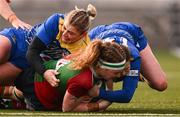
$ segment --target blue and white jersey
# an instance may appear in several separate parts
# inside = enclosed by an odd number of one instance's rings
[[[140,27],[137,25],[132,23],[126,22],[116,22],[118,23],[114,23],[110,25],[101,25],[94,28],[89,32],[89,35],[91,39],[95,39],[98,38],[102,39],[109,38],[113,38],[113,36],[118,43],[119,43],[119,42],[118,38],[123,37],[125,38],[137,48],[139,52],[140,51],[143,50],[147,45],[147,39],[144,34]]]
[[[38,36],[43,43],[47,46],[47,49],[45,50],[41,53],[41,57],[45,60],[53,59],[55,60],[61,58],[65,55],[70,53],[67,49],[63,48],[61,48],[58,39],[57,41],[57,36],[59,32],[60,18],[64,19],[64,16],[65,15],[56,13],[51,16],[45,21],[41,24],[36,25],[29,29],[31,30],[18,28],[19,29],[11,28],[7,28],[1,31],[0,34],[6,36],[10,41],[12,45],[11,52],[10,56],[9,61],[17,67],[24,69],[28,67],[29,67],[29,65],[26,59],[26,54],[28,47],[31,43],[35,36]]]
[[[96,39],[101,39],[105,41],[114,41],[120,44],[127,46],[130,52],[131,56],[132,60],[131,58],[130,67],[131,65],[130,71],[127,75],[123,77],[123,86],[121,90],[113,91],[106,91],[102,89],[101,88],[99,97],[112,102],[118,102],[125,103],[129,102],[132,98],[136,89],[139,80],[140,74],[140,68],[141,64],[140,51],[144,49],[147,45],[147,40],[143,33],[143,32],[139,26],[135,24],[127,22],[118,22],[110,25],[101,25],[94,28],[89,32],[89,37],[90,35],[91,40]]]
[[[2,35],[6,37],[10,40],[12,47],[11,46],[11,51],[9,61],[10,62],[14,65],[19,68],[24,69],[28,67],[29,67],[29,65],[26,59],[26,53],[30,42],[34,37],[38,29],[38,27],[41,25],[35,25],[35,26],[30,29],[31,30],[19,28],[18,29],[14,28],[6,28],[0,32],[0,35]]]
[[[69,50],[65,48],[61,47],[61,45],[59,41],[58,36],[61,36],[58,34],[62,33],[60,29],[62,28],[64,19],[64,14],[56,13],[55,13],[52,15],[43,22],[41,26],[40,26],[36,35],[42,42],[46,45],[47,49],[42,51],[41,56],[43,59],[44,60],[58,60],[58,59],[63,57],[65,55],[70,54]],[[63,22],[60,22],[61,21]]]

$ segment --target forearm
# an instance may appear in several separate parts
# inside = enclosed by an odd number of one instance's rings
[[[102,89],[100,90],[99,97],[105,100],[107,100],[111,102],[127,103],[130,102],[133,96],[138,84],[139,78],[140,63],[140,59],[136,59],[136,60],[131,62],[131,69],[127,75],[123,79],[123,85],[122,89],[121,89],[114,91],[106,91]]]
[[[111,102],[127,103],[130,102],[130,101],[132,98],[136,89],[138,81],[138,78],[134,78],[134,79],[130,77],[126,77],[126,78],[123,82],[123,88],[121,90],[111,91],[107,91],[103,89],[100,89],[99,96],[101,98],[105,100],[107,100]]]
[[[26,57],[28,61],[35,70],[36,72],[42,75],[43,75],[43,74],[46,70],[44,64],[43,66],[43,61],[40,56],[41,51],[45,49],[46,47],[39,39],[38,37],[34,37],[36,38],[34,39],[29,47],[29,49],[28,49]]]
[[[78,98],[74,96],[67,92],[66,93],[64,97],[62,108],[63,112],[87,112],[98,111],[106,109],[111,103],[107,101],[104,100],[92,103],[89,103],[89,101],[84,102],[84,100],[87,100],[83,97]]]
[[[0,12],[1,16],[5,18],[7,20],[9,20],[9,17],[12,17],[10,16],[14,14],[14,13],[11,9],[7,2],[4,0],[0,0]]]
[[[101,111],[107,109],[105,108],[109,108],[107,107],[111,105],[111,103],[105,100],[103,100],[99,102],[89,103],[81,103],[72,110],[74,112],[88,112]]]
[[[111,102],[127,103],[129,103],[132,98],[132,94],[128,94],[127,92],[122,90],[114,91],[106,91],[102,89],[101,88],[99,97],[103,99],[107,100]]]

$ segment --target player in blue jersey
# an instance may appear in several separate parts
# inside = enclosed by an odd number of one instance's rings
[[[76,9],[71,11],[66,15],[57,13],[48,18],[40,27],[35,37],[29,47],[27,54],[27,58],[29,62],[32,66],[39,74],[43,75],[48,82],[53,86],[57,86],[59,81],[57,80],[55,76],[58,73],[54,70],[48,69],[45,68],[43,64],[43,60],[56,60],[70,53],[74,53],[81,48],[85,48],[90,41],[89,36],[88,38],[87,32],[90,26],[91,19],[93,19],[96,15],[96,10],[94,6],[90,5],[89,4],[87,10],[81,9],[76,8]],[[40,56],[40,55],[44,57],[40,57]]]
[[[0,85],[10,85],[13,81],[21,72],[21,71],[29,66],[25,56],[26,56],[27,48],[32,41],[30,48],[28,52],[27,57],[30,61],[30,63],[35,63],[40,69],[40,73],[44,72],[43,65],[39,65],[42,59],[44,60],[57,59],[61,58],[65,55],[76,51],[80,48],[85,48],[86,44],[90,42],[90,40],[87,35],[87,31],[89,28],[91,20],[90,17],[94,18],[96,15],[96,9],[92,5],[88,5],[87,11],[82,9],[77,9],[73,10],[66,16],[64,21],[64,14],[60,14],[56,13],[50,17],[43,23],[39,25],[33,27],[29,30],[20,28],[19,29],[11,28],[7,28],[0,32]],[[52,71],[48,70],[46,77],[52,74],[47,74]]]
[[[18,28],[19,29],[13,28],[6,28],[0,32],[0,72],[0,84],[3,85],[10,85],[16,77],[20,74],[22,70],[28,67],[29,67],[28,63],[25,57],[26,55],[27,49],[29,44],[28,41],[33,39],[37,29],[38,29],[39,25],[36,25],[30,29],[26,29]]]
[[[131,60],[130,69],[131,67],[129,74],[123,77],[123,86],[121,90],[115,91],[106,91],[102,89],[98,90],[99,89],[95,89],[96,94],[101,98],[105,99],[112,102],[120,102],[125,103],[130,101],[131,100],[135,90],[137,86],[137,83],[140,77],[139,76],[140,72],[146,78],[150,86],[151,87],[157,90],[162,91],[166,89],[167,87],[167,83],[166,79],[165,74],[161,68],[155,57],[152,52],[147,42],[147,40],[143,33],[143,32],[139,26],[135,24],[127,22],[119,22],[109,25],[104,25],[98,26],[91,30],[89,33],[90,38],[93,39],[97,38],[102,39],[105,41],[114,41],[120,44],[122,44],[128,47],[130,51],[132,59]]]

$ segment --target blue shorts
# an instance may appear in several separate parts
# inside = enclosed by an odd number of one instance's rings
[[[11,28],[7,28],[3,30],[0,33],[0,35],[2,35],[8,38],[10,41],[12,45],[9,61],[11,63],[17,67],[21,69],[25,69],[25,68],[29,67],[28,63],[26,59],[26,54],[28,46],[28,44],[26,42],[26,38],[25,38],[28,32],[27,30],[24,30],[20,28],[19,29]]]

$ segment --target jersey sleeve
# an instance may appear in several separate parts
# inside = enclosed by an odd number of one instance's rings
[[[144,49],[147,45],[148,42],[146,36],[145,36],[143,31],[141,27],[138,25],[134,24],[130,25],[133,27],[131,28],[130,29],[131,33],[135,39],[136,41],[136,45],[135,45],[138,50],[140,51]]]
[[[91,30],[90,31],[88,34],[90,38],[90,40],[92,40],[96,39],[96,37],[104,31],[105,31],[106,27],[105,29],[106,25],[101,25],[99,26],[98,26],[94,28]]]
[[[68,82],[67,86],[67,90],[70,94],[75,96],[76,97],[80,97],[88,94],[88,90],[90,90],[93,86],[92,77],[93,79],[92,72],[89,70],[82,72],[73,78],[71,78]]]
[[[140,58],[136,60],[131,63],[131,69],[128,75],[123,78],[123,85],[122,89],[121,89],[114,91],[107,91],[103,89],[100,89],[100,92],[99,97],[103,99],[107,100],[111,102],[128,103],[132,98],[137,87],[137,86],[139,79],[140,62]]]
[[[36,37],[37,35],[39,39],[46,45],[50,44],[52,41],[52,40],[56,39],[56,35],[58,34],[59,28],[58,30],[59,23],[59,19],[60,17],[64,18],[64,16],[65,15],[56,13],[52,15],[43,23],[42,24],[39,28],[37,32]]]

